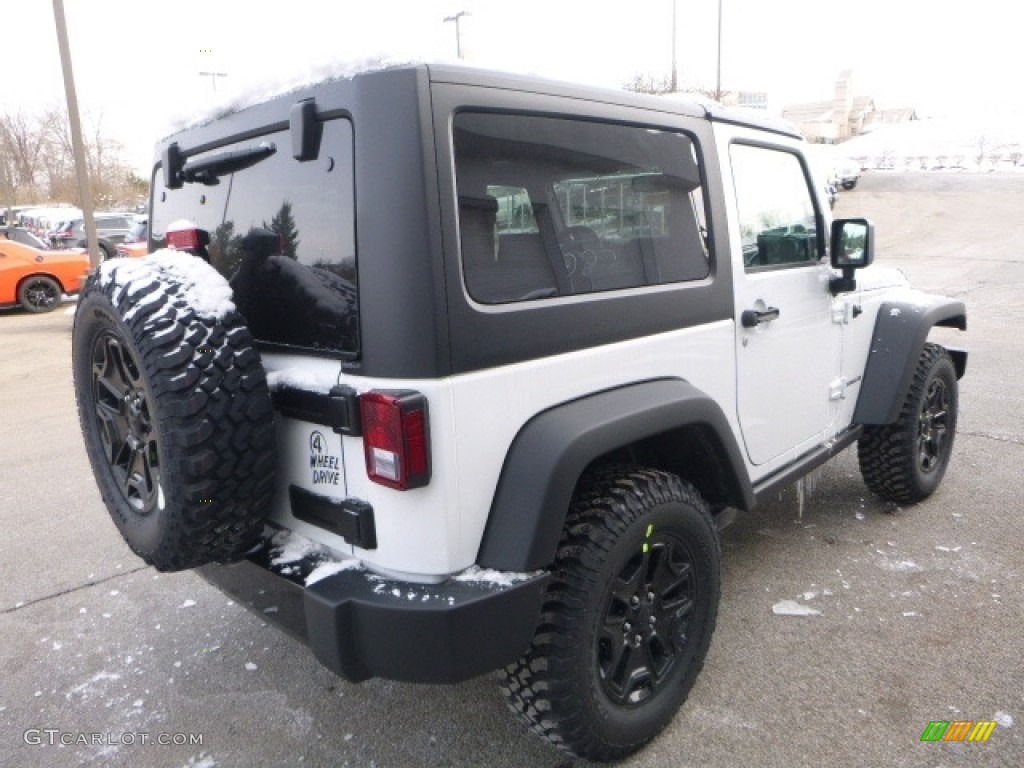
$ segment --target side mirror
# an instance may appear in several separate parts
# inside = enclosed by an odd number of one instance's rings
[[[873,262],[874,255],[873,250],[873,223],[866,219],[838,219],[833,221],[831,230],[830,251],[831,266],[842,271],[842,277],[834,277],[830,282],[830,292],[834,295],[856,289],[855,270],[868,266]]]

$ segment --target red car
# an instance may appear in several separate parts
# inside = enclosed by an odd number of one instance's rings
[[[19,304],[28,311],[38,313],[51,311],[59,305],[63,294],[76,294],[90,266],[88,253],[80,249],[68,250],[42,250],[0,237],[0,307]]]

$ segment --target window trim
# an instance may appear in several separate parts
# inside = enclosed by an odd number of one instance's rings
[[[708,172],[709,158],[698,135],[691,129],[665,122],[618,119],[599,117],[591,113],[579,114],[563,111],[553,111],[464,103],[451,110],[447,122],[447,148],[451,158],[453,206],[455,212],[456,250],[458,257],[457,268],[463,295],[468,304],[478,311],[488,313],[527,310],[534,307],[561,306],[586,302],[601,301],[603,297],[678,290],[686,287],[708,285],[716,281],[721,268],[716,258],[716,239],[714,235]],[[702,277],[690,280],[681,280],[559,295],[534,299],[484,302],[473,297],[467,283],[459,214],[458,171],[455,137],[456,119],[464,114],[501,115],[542,118],[675,134],[689,139],[695,155],[703,218],[703,231],[700,233],[701,220],[695,220],[702,239],[700,246],[707,262],[707,273]]]
[[[813,260],[804,262],[793,262],[752,266],[743,265],[744,274],[762,274],[768,272],[803,268],[820,265],[827,254],[825,218],[821,208],[819,199],[813,183],[813,175],[805,155],[795,147],[741,137],[730,139],[727,151],[729,163],[729,172],[732,183],[734,202],[736,207],[738,224],[739,204],[738,191],[735,179],[732,148],[738,145],[771,151],[781,152],[795,157],[801,168],[814,213],[816,236],[815,241],[817,258]],[[742,234],[738,245],[742,251]]]

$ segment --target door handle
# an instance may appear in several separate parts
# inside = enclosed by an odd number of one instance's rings
[[[769,307],[764,310],[754,310],[752,309],[744,310],[741,315],[741,323],[744,328],[755,328],[760,324],[778,319],[780,315],[780,310],[775,307]]]

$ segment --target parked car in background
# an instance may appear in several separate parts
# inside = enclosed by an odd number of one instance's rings
[[[98,214],[95,218],[101,261],[116,256],[116,245],[130,240],[135,217],[129,214],[108,215]],[[56,247],[68,248],[75,247],[88,247],[83,218],[75,218],[66,222],[50,235],[52,244]]]
[[[90,265],[88,252],[80,249],[68,250],[42,250],[12,240],[0,238],[0,306],[20,305],[28,311],[38,313],[51,311],[59,305],[63,294],[77,294]]]
[[[24,244],[42,250],[48,250],[50,246],[28,229],[23,227],[0,227],[0,239],[5,239]]]
[[[860,173],[860,168],[858,164],[849,159],[844,159],[837,163],[836,170],[837,179],[842,188],[847,191],[854,189],[859,179]]]
[[[116,256],[120,258],[139,258],[148,254],[148,236],[149,230],[148,223],[148,219],[140,219],[132,225],[131,234],[131,239],[124,242],[116,246]]]

